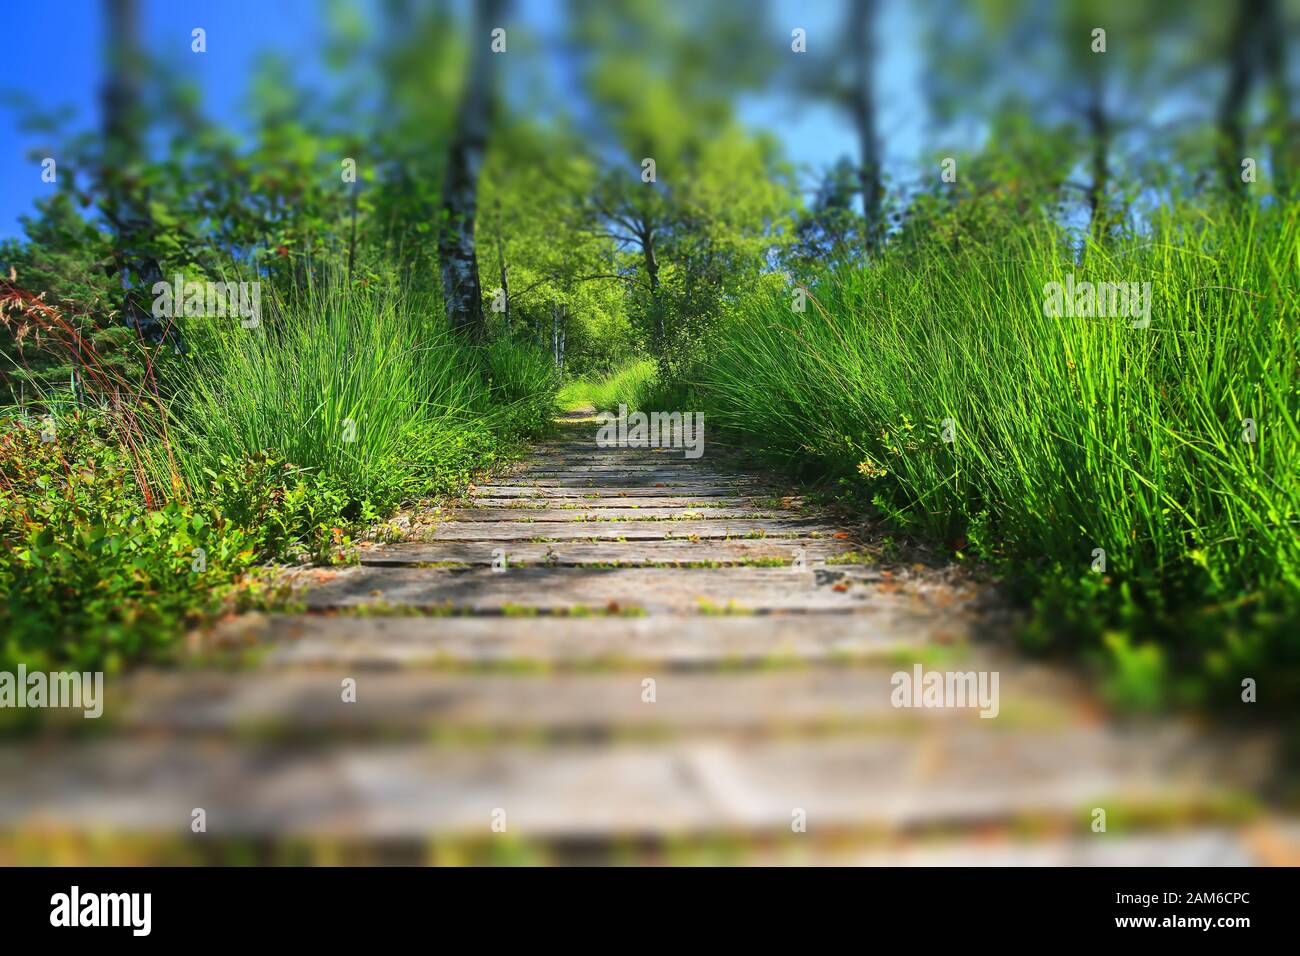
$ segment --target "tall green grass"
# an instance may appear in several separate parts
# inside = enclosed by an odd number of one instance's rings
[[[627,361],[604,378],[592,379],[578,379],[567,382],[560,391],[557,399],[560,406],[568,411],[590,405],[599,410],[616,409],[621,403],[631,408],[642,407],[647,391],[656,379],[657,367],[655,362],[647,357]]]
[[[355,497],[390,504],[406,496],[448,491],[467,477],[469,469],[490,463],[497,441],[540,426],[549,416],[557,383],[547,358],[537,351],[502,342],[480,349],[468,348],[449,334],[437,303],[390,290],[348,288],[330,283],[269,304],[259,328],[246,329],[233,322],[189,334],[190,358],[171,367],[169,442],[187,485],[200,485],[217,463],[272,450],[288,463],[328,476]]]
[[[1300,227],[1295,206],[1214,218],[1163,212],[1143,238],[1093,248],[1076,264],[1051,225],[1018,228],[997,243],[952,250],[936,242],[896,251],[874,266],[816,280],[805,312],[796,312],[784,284],[757,292],[697,374],[698,395],[711,421],[796,468],[836,477],[908,532],[999,563],[1039,610],[1028,637],[1041,643],[1083,641],[1106,650],[1117,691],[1153,702],[1167,689],[1236,699],[1241,678],[1253,677],[1275,694],[1300,694],[1300,476]],[[1054,318],[1044,314],[1044,286],[1070,272],[1079,280],[1151,282],[1154,300],[1149,328],[1133,328],[1125,318]],[[1244,418],[1255,421],[1255,441],[1243,441]],[[1184,682],[1162,680],[1171,672],[1188,676]]]

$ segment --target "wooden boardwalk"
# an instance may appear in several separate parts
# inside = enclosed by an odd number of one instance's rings
[[[571,417],[521,465],[446,509],[416,512],[404,541],[367,549],[357,567],[302,572],[302,609],[298,613],[247,616],[220,627],[192,667],[144,671],[113,683],[102,721],[60,722],[36,739],[0,746],[0,862],[73,861],[960,863],[1286,863],[1296,838],[1262,803],[1277,758],[1272,740],[1215,731],[1191,722],[1116,720],[1066,673],[1025,662],[1005,646],[979,589],[947,571],[852,561],[862,529],[829,518],[711,444],[701,459],[685,461],[680,450],[596,448],[594,422]],[[920,663],[926,671],[998,673],[997,717],[971,707],[899,708],[892,702],[893,678]],[[1097,809],[1106,811],[1106,832],[1094,832]]]

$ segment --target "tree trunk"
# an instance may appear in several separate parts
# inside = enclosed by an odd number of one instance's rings
[[[350,288],[351,285],[354,267],[356,244],[358,196],[358,183],[354,182],[352,186],[350,200],[350,234],[347,265],[347,281]]]
[[[1262,11],[1262,0],[1242,0],[1237,7],[1237,12],[1228,46],[1228,79],[1219,103],[1217,120],[1219,159],[1223,184],[1228,194],[1241,199],[1246,194],[1241,176],[1241,165],[1245,151],[1245,137],[1243,113],[1253,80],[1253,49],[1252,35]]]
[[[1259,25],[1262,41],[1262,68],[1267,80],[1267,121],[1269,126],[1270,162],[1276,196],[1283,199],[1289,198],[1293,187],[1293,163],[1298,159],[1292,122],[1285,53],[1285,27],[1276,0],[1263,0]]]
[[[558,307],[553,303],[551,307],[552,327],[552,342],[553,364],[558,368],[560,362],[559,343],[559,314]]]
[[[135,0],[108,0],[106,8],[108,67],[101,95],[102,99],[104,143],[100,179],[103,212],[115,235],[112,270],[122,284],[121,312],[125,323],[151,342],[161,342],[168,334],[168,324],[154,317],[151,310],[153,284],[162,280],[162,270],[149,248],[156,230],[149,212],[148,199],[143,188],[136,185],[142,159],[143,119],[140,101],[143,59],[139,41],[139,11]]]
[[[507,267],[505,258],[502,221],[499,199],[495,204],[498,261],[503,302],[503,316],[507,338],[511,333],[510,303],[509,298]]]
[[[642,247],[655,329],[656,342],[655,349],[661,353],[666,346],[666,333],[663,312],[659,300],[659,268],[657,260],[654,226],[644,219],[640,224],[641,230],[637,236]]]
[[[558,336],[557,357],[557,363],[560,373],[563,374],[567,339],[567,305],[561,305],[560,320]]]
[[[449,149],[442,196],[443,223],[439,232],[440,269],[447,316],[450,328],[475,342],[484,342],[486,335],[475,241],[478,181],[489,134],[494,66],[489,37],[490,30],[501,23],[505,0],[477,0],[471,26],[469,63],[457,121]]]
[[[876,0],[852,0],[849,12],[849,39],[854,70],[854,82],[848,93],[848,106],[859,143],[860,161],[857,172],[862,201],[864,221],[864,249],[869,256],[875,252],[883,237],[882,216],[883,191],[880,146],[876,128],[873,75],[874,43],[873,27],[876,14]]]
[[[659,289],[659,270],[655,245],[655,237],[653,227],[647,227],[644,232],[642,238],[643,251],[648,280],[649,289],[652,296],[657,296]]]
[[[1106,195],[1109,180],[1109,166],[1108,162],[1111,134],[1111,127],[1105,104],[1103,81],[1099,71],[1094,71],[1092,76],[1090,97],[1086,112],[1086,120],[1091,146],[1091,179],[1088,195],[1090,218],[1090,230],[1095,240],[1105,239],[1109,226]]]

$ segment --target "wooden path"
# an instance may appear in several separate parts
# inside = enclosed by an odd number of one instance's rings
[[[113,684],[103,720],[62,722],[37,739],[0,746],[0,863],[31,861],[973,863],[1286,863],[1296,839],[1262,803],[1276,757],[1274,744],[1180,721],[1117,721],[1070,677],[1006,651],[978,589],[946,571],[854,562],[861,531],[803,507],[791,491],[743,469],[727,449],[713,445],[691,462],[678,450],[596,448],[594,422],[572,417],[513,472],[479,486],[460,504],[416,513],[402,542],[366,549],[358,567],[303,572],[299,613],[245,616],[218,629],[193,667],[141,672]],[[899,709],[891,701],[893,674],[929,670],[999,674],[998,716],[983,719],[976,708]],[[1106,810],[1106,832],[1094,832],[1097,809]],[[205,830],[194,833],[195,809],[203,809]]]

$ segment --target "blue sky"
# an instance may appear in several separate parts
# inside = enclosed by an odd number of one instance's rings
[[[199,83],[209,115],[237,130],[245,125],[248,82],[259,54],[272,49],[291,62],[298,78],[308,84],[327,82],[320,56],[327,30],[321,0],[141,0],[143,41],[147,49]],[[98,128],[104,23],[101,0],[45,0],[13,4],[5,13],[7,44],[0,68],[0,91],[21,93],[45,106],[68,106],[75,110],[74,129]],[[901,176],[917,156],[923,139],[924,106],[919,93],[916,29],[905,0],[886,0],[878,32],[883,39],[877,69],[879,124],[889,172]],[[743,121],[775,131],[793,162],[815,169],[831,164],[841,154],[855,155],[854,135],[845,117],[831,107],[772,92],[743,98],[738,107]],[[50,138],[19,130],[13,109],[0,109],[0,239],[23,234],[18,217],[33,210],[33,201],[57,187],[40,182],[40,160],[29,155],[34,148],[44,152]],[[829,48],[839,32],[840,4],[832,0],[773,0],[768,27],[787,37],[794,26],[807,30],[809,57]],[[564,0],[515,0],[513,16],[557,51],[547,67],[561,87],[565,71],[560,45]],[[190,30],[198,25],[207,31],[207,52],[201,55],[190,52]]]

